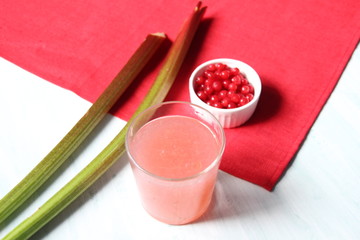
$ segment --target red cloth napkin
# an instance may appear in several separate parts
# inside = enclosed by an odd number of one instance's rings
[[[354,49],[359,41],[360,31],[360,0],[299,0],[293,1],[209,0],[202,3],[209,6],[185,63],[167,100],[189,100],[187,85],[188,78],[195,67],[205,61],[215,58],[225,57],[238,59],[251,65],[259,74],[263,83],[263,92],[257,109],[253,117],[242,127],[226,130],[227,146],[221,166],[222,170],[268,189],[272,190],[288,166],[336,84]],[[178,1],[161,1],[139,0],[135,1],[95,0],[82,1],[74,0],[50,0],[46,1],[2,0],[0,14],[0,56],[43,78],[60,86],[73,91],[89,101],[94,101],[126,62],[148,33],[157,32],[165,32],[172,41],[177,34],[183,21],[187,18],[197,2],[196,0]],[[161,53],[146,70],[113,110],[114,115],[127,120],[141,100],[154,79],[159,68]]]

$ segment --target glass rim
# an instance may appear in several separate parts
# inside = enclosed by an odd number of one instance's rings
[[[211,112],[204,108],[198,105],[194,104],[190,102],[182,101],[166,101],[156,104],[152,105],[141,112],[133,119],[131,121],[127,130],[125,138],[125,147],[130,161],[140,170],[144,173],[152,177],[165,181],[177,182],[184,181],[196,178],[208,172],[216,166],[220,161],[222,157],[225,147],[226,143],[225,132],[222,126],[218,120]],[[220,149],[215,159],[205,168],[199,172],[192,175],[186,177],[176,178],[172,178],[160,176],[149,171],[142,167],[135,159],[131,153],[130,148],[128,143],[129,135],[130,130],[141,116],[146,113],[161,106],[166,105],[170,105],[172,104],[181,104],[191,106],[201,110],[211,117],[220,130]],[[214,130],[209,129],[215,134]]]

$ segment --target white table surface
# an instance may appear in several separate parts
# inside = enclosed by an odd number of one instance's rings
[[[31,239],[107,239],[261,239],[360,239],[360,47],[358,47],[333,93],[315,123],[291,166],[273,192],[269,192],[255,185],[232,176],[224,172],[220,172],[214,196],[214,200],[209,210],[197,223],[181,226],[172,226],[161,223],[153,219],[142,209],[127,157],[123,157],[97,182],[63,212],[36,234]],[[58,87],[23,70],[0,57],[0,198],[4,195],[40,161],[89,108],[90,104],[73,93]],[[9,224],[0,226],[0,237],[5,236],[7,232],[37,209],[42,203],[58,190],[101,151],[123,126],[123,121],[109,115],[76,153],[53,181],[40,191],[27,208],[16,216]]]

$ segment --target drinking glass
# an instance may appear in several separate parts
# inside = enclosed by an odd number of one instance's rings
[[[207,209],[211,201],[221,159],[225,146],[225,135],[222,126],[212,114],[203,108],[187,102],[166,102],[152,106],[141,113],[130,123],[126,138],[126,149],[144,209],[153,217],[167,224],[179,225],[192,222],[199,218]]]

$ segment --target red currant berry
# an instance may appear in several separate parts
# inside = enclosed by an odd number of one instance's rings
[[[212,85],[212,86],[214,90],[214,91],[219,92],[222,88],[222,83],[219,81],[214,81]]]
[[[241,78],[239,75],[237,75],[231,78],[231,82],[235,83],[237,85],[241,85],[241,81],[242,83]]]
[[[228,86],[228,90],[231,91],[236,91],[237,89],[237,85],[234,83],[230,83]]]
[[[232,83],[228,80],[223,80],[222,83],[222,85],[224,89],[228,89],[229,88],[229,84]]]
[[[205,78],[203,76],[199,76],[195,79],[195,83],[198,85],[200,85],[204,83],[205,82]]]
[[[229,78],[230,76],[230,71],[228,70],[223,70],[222,72],[221,70],[220,76],[223,80],[224,78],[224,80]]]
[[[219,96],[214,94],[212,96],[211,94],[210,100],[214,102],[219,102],[220,100]]]
[[[219,70],[221,70],[225,69],[226,65],[222,63],[215,63],[215,67]]]
[[[243,106],[249,102],[249,100],[245,97],[244,97],[240,99],[239,105],[242,106]]]
[[[249,83],[248,87],[249,85],[249,92],[253,94],[254,94],[254,87]]]
[[[212,86],[210,86],[206,85],[204,89],[205,94],[209,95],[208,96],[212,95],[213,91],[214,93],[214,88],[213,90]]]
[[[205,86],[211,86],[213,84],[214,80],[213,78],[209,78],[204,81]]]
[[[241,88],[241,93],[245,95],[250,93],[250,89],[249,85],[243,85]]]
[[[215,78],[215,74],[214,73],[209,71],[205,71],[204,74],[208,79],[214,79]]]
[[[221,78],[221,77],[220,74],[221,76],[221,71],[217,70],[214,72],[216,78]]]
[[[234,94],[233,96],[232,94],[231,101],[235,103],[239,103],[240,99],[240,96],[238,94]]]
[[[228,104],[231,102],[230,98],[226,97],[222,99],[221,102],[222,106],[225,108],[227,108]]]
[[[194,87],[196,92],[204,89],[205,85],[203,84],[199,85],[195,85],[195,87]]]
[[[210,64],[209,66],[208,64],[207,70],[211,72],[214,72],[217,68],[216,69],[215,64]]]
[[[238,68],[230,68],[230,73],[233,75],[238,75],[240,72]]]
[[[228,92],[227,90],[221,90],[218,94],[218,95],[220,99],[224,99],[226,96],[227,98]]]
[[[231,99],[232,96],[236,94],[235,91],[228,91],[227,96],[228,97]]]
[[[244,75],[242,75],[241,82],[242,85],[248,85],[249,83],[247,79]]]
[[[233,102],[229,102],[229,104],[227,106],[228,109],[236,108],[238,106]]]
[[[213,102],[213,104],[211,106],[218,108],[222,108],[222,104],[219,102]]]
[[[198,91],[196,94],[202,101],[206,101],[208,98],[207,94],[203,91],[201,90],[202,91]]]
[[[245,96],[248,100],[250,102],[254,97],[255,96],[251,93],[250,93]]]

